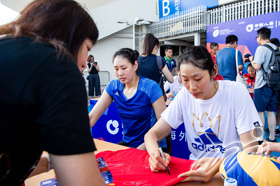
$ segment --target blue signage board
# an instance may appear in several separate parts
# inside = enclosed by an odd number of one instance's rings
[[[180,12],[189,9],[202,5],[206,5],[208,9],[209,8],[210,8],[218,6],[218,0],[197,0],[193,1],[185,0],[160,0],[158,1],[159,5],[159,19],[170,16],[171,15],[180,15]]]
[[[120,118],[117,112],[117,108],[114,102],[112,102],[112,103],[106,110],[96,123],[92,128],[92,136],[95,138],[101,138],[108,142],[117,143],[121,141],[122,141],[122,123]],[[90,100],[90,111],[97,102],[97,100]]]
[[[242,54],[250,54],[254,56],[257,47],[259,46],[256,40],[257,30],[263,27],[267,27],[271,29],[271,38],[276,38],[280,39],[280,12],[276,12],[274,13],[266,14],[242,19],[228,22],[207,26],[207,48],[210,50],[209,46],[211,42],[215,42],[219,44],[219,48],[221,49],[225,47],[225,41],[227,36],[232,34],[238,36],[238,45],[237,49],[241,51]]]
[[[112,102],[112,103],[96,123],[91,129],[92,131],[92,136],[95,138],[101,138],[105,141],[107,141],[113,143],[117,143],[121,141],[122,141],[122,133],[123,129],[121,120],[117,112],[117,108],[114,102]],[[174,156],[180,158],[189,159],[190,152],[188,148],[188,146],[184,124],[182,124],[176,129],[172,129],[171,134],[172,156]],[[90,111],[97,102],[97,100],[90,100]]]

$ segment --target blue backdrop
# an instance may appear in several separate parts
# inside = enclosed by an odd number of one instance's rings
[[[180,12],[188,9],[202,5],[206,5],[208,9],[216,6],[218,5],[218,0],[197,0],[193,1],[187,0],[160,0],[158,1],[159,5],[159,17],[160,19],[164,17],[166,17],[170,15],[175,14],[179,15]]]
[[[238,48],[243,54],[250,53],[254,55],[258,44],[256,40],[257,32],[258,29],[265,26],[271,29],[272,33],[270,38],[280,38],[280,12],[275,12],[277,13],[272,13],[264,15],[256,16],[228,22],[207,26],[207,46],[209,50],[209,43],[214,42],[218,43],[220,45],[220,49],[224,47],[225,43],[225,39],[228,35],[233,34],[238,37]]]

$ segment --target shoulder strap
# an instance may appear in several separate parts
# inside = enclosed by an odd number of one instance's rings
[[[277,51],[277,49],[275,50],[269,45],[265,44],[261,45],[271,50],[272,52]]]
[[[277,52],[277,48],[275,51],[270,45],[264,44],[260,46],[263,46],[269,49],[270,51],[271,49],[272,54],[269,62],[269,66],[273,66],[275,61],[275,52]],[[264,72],[266,73],[265,68],[264,70],[263,63],[261,66]]]
[[[159,84],[161,88],[162,86],[162,78],[163,80],[162,73],[163,73],[162,70],[162,57],[160,56],[156,56],[157,58],[157,62],[159,70],[160,78]]]
[[[236,63],[236,67],[237,73],[239,73],[238,64],[238,50],[236,48],[236,55],[235,53]]]
[[[157,64],[159,69],[159,73],[162,74],[162,57],[160,56],[156,56],[157,58]]]

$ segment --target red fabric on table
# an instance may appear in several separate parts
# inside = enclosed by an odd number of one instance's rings
[[[146,151],[140,150],[133,148],[123,150],[115,151],[104,151],[96,154],[96,158],[103,157],[107,164],[113,176],[114,184],[108,184],[111,185],[126,185],[149,186],[166,186],[173,185],[186,178],[178,178],[179,174],[186,172],[190,170],[191,166],[195,161],[191,160],[182,159],[174,157],[171,157],[171,160],[169,164],[170,172],[170,176],[167,172],[167,170],[158,172],[159,173],[153,173],[150,168],[148,160],[150,155]]]

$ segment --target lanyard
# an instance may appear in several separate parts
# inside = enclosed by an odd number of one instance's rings
[[[167,64],[170,72],[172,72],[172,62],[171,59],[173,58],[170,58],[170,61],[168,60],[166,56],[165,57],[165,58],[168,63]],[[169,65],[169,63],[170,63],[170,64]]]

